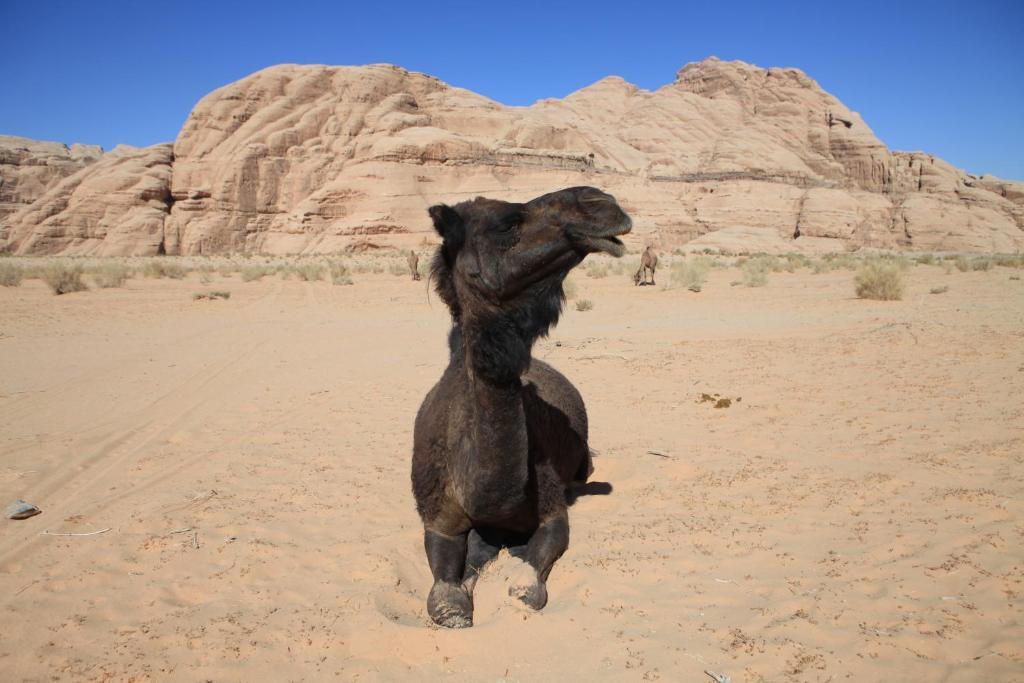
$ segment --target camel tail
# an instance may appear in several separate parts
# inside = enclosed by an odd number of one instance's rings
[[[573,483],[586,483],[588,479],[594,472],[593,459],[597,456],[597,452],[588,447],[587,450],[586,456],[581,463],[578,470],[573,478]]]

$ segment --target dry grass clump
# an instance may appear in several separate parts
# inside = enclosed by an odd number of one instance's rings
[[[765,260],[760,258],[755,258],[747,261],[741,266],[742,276],[742,285],[749,287],[761,287],[767,284],[768,273],[771,265]]]
[[[199,292],[193,293],[192,297],[194,301],[201,300],[213,300],[222,299],[226,300],[230,298],[231,294],[229,291],[216,290],[205,292]]]
[[[161,278],[182,279],[187,275],[188,270],[183,264],[174,261],[167,257],[159,257],[148,260],[145,264],[142,269],[143,274],[148,278]]]
[[[353,280],[346,264],[340,260],[335,259],[327,260],[327,265],[332,283],[335,285],[353,285]]]
[[[0,286],[11,287],[16,287],[20,285],[24,277],[24,269],[18,264],[5,259],[0,261]]]
[[[1014,268],[1024,268],[1024,254],[997,254],[992,257],[992,259],[995,265],[1003,267]]]
[[[920,254],[914,257],[915,263],[919,265],[935,265],[937,261],[936,257],[930,253]]]
[[[576,311],[588,311],[593,309],[593,304],[590,300],[586,299],[581,299],[576,302]]]
[[[96,286],[100,288],[117,288],[122,287],[127,279],[133,275],[133,270],[123,263],[117,262],[100,263],[92,267],[89,273]]]
[[[861,262],[855,257],[846,253],[841,254],[833,253],[826,254],[819,260],[811,262],[814,274],[820,274],[826,272],[830,272],[842,269],[851,270],[856,270]]]
[[[577,281],[572,275],[563,279],[563,290],[566,300],[575,299],[579,293],[579,289]]]
[[[791,252],[783,255],[782,258],[786,260],[786,265],[783,269],[789,272],[793,272],[798,268],[810,268],[812,265],[812,259],[803,254]]]
[[[585,271],[588,277],[601,279],[609,276],[611,269],[609,263],[603,260],[594,260],[589,263]]]
[[[243,282],[259,281],[265,276],[273,274],[277,270],[270,265],[248,264],[241,267],[240,271],[240,275]]]
[[[611,270],[616,275],[621,275],[625,274],[632,278],[635,273],[640,267],[640,256],[625,256],[611,261]]]
[[[325,269],[322,263],[310,260],[294,263],[290,269],[300,281],[319,281],[323,279]]]
[[[944,286],[932,288],[930,291],[931,294],[941,294],[945,293],[949,291],[949,285],[944,285]]]
[[[858,298],[877,300],[901,300],[904,292],[903,269],[898,263],[879,259],[867,261],[855,276],[855,290]]]
[[[404,263],[397,259],[389,259],[387,269],[390,274],[396,276],[403,276],[411,274],[407,263]]]
[[[48,263],[39,270],[39,276],[51,289],[57,295],[87,290],[87,286],[82,279],[84,268],[81,263],[71,263],[61,260],[55,260]]]
[[[690,291],[700,292],[706,280],[709,271],[712,266],[711,260],[706,256],[692,256],[685,259],[672,262],[669,269],[669,282],[664,289],[672,289],[678,287],[684,287]]]
[[[970,257],[962,255],[954,257],[951,257],[956,268],[959,272],[980,271],[989,271],[995,265],[1000,265],[1010,261],[1009,259],[985,256]]]

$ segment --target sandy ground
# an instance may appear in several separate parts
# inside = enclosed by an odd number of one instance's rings
[[[26,522],[0,519],[0,679],[14,680],[434,680],[507,681],[634,680],[709,681],[705,669],[742,681],[1024,681],[1024,542],[1024,284],[1008,269],[961,273],[921,265],[911,270],[903,302],[855,300],[850,272],[775,274],[764,288],[729,287],[738,271],[714,271],[703,293],[634,287],[620,277],[576,278],[593,311],[568,310],[556,331],[535,350],[576,382],[589,406],[598,480],[612,485],[611,494],[582,497],[571,510],[572,544],[551,575],[549,606],[529,614],[505,595],[517,561],[503,554],[478,583],[475,628],[451,632],[429,626],[423,605],[430,583],[407,474],[414,412],[445,364],[446,310],[421,284],[389,275],[363,275],[350,287],[267,278],[257,283],[131,280],[125,288],[53,297],[38,280],[0,290],[0,504],[24,497],[45,511]],[[231,300],[192,302],[192,291],[229,288]],[[704,392],[734,399],[728,409],[697,401]]]

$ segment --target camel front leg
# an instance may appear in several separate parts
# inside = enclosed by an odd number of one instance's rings
[[[497,556],[502,546],[500,541],[493,532],[474,529],[469,532],[468,545],[462,582],[464,587],[471,597],[477,580],[483,568]]]
[[[514,585],[509,588],[509,594],[537,611],[546,605],[547,599],[546,581],[554,564],[568,547],[569,539],[568,515],[566,509],[562,508],[542,522],[525,547],[516,548],[513,553],[532,567],[534,571],[533,581]]]
[[[451,628],[463,628],[472,626],[473,605],[471,595],[462,585],[463,576],[467,555],[467,533],[452,536],[426,528],[424,543],[428,561],[434,580],[427,602],[427,610],[432,620],[439,625]]]

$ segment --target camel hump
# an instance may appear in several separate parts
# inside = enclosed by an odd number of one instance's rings
[[[523,381],[536,387],[537,396],[546,403],[561,412],[568,418],[571,428],[586,442],[588,435],[588,425],[586,409],[581,395],[574,385],[556,369],[544,362],[533,358],[529,368],[523,376]]]
[[[529,370],[523,375],[524,387],[524,407],[527,412],[528,430],[552,449],[552,454],[558,461],[556,468],[565,481],[585,482],[592,471],[590,452],[588,444],[588,419],[584,402],[580,394],[566,377],[546,363],[533,358]]]

